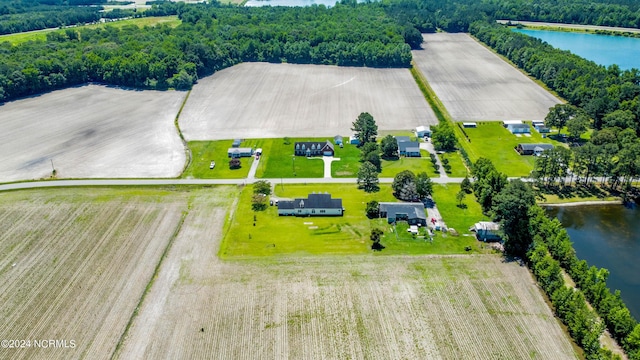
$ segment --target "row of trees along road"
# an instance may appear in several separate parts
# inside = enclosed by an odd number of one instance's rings
[[[578,259],[572,246],[569,236],[558,220],[549,218],[543,209],[536,205],[534,192],[530,185],[519,180],[508,181],[506,175],[498,172],[489,160],[482,158],[472,165],[472,172],[474,179],[473,190],[484,212],[500,223],[503,234],[506,255],[524,258],[551,301],[556,314],[567,327],[574,340],[583,348],[588,359],[604,359],[615,358],[610,352],[600,347],[599,338],[605,326],[623,348],[630,359],[640,359],[640,326],[630,314],[628,309],[621,299],[619,291],[611,292],[606,285],[608,270],[588,266],[586,261]],[[576,290],[567,286],[562,275],[561,267],[569,274],[576,285]],[[590,303],[596,311],[590,309],[586,301]]]

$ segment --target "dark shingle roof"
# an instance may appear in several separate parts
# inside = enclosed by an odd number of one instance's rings
[[[403,142],[399,142],[398,145],[398,149],[400,152],[404,152],[411,148],[418,148],[418,152],[419,150],[419,143],[415,141],[407,141]]]
[[[284,201],[282,200],[278,202],[278,209],[292,209],[300,207],[301,201],[304,205],[304,208],[311,208],[334,209],[342,209],[342,199],[332,199],[330,194],[309,194],[307,198],[297,198],[294,200],[288,200]]]
[[[379,202],[379,208],[380,212],[386,212],[388,218],[395,218],[397,213],[406,214],[411,218],[415,218],[422,219],[426,220],[426,216],[424,212],[424,204],[420,203],[405,203]]]

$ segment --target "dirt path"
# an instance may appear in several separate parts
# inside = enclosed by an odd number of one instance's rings
[[[440,176],[440,178],[447,179],[449,178],[448,174],[447,174],[437,153],[432,143],[430,141],[428,142],[420,142],[420,149],[428,151],[430,154],[434,154],[436,157],[436,163],[439,167],[438,168]]]

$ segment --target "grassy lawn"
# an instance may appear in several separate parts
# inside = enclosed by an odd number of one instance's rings
[[[351,178],[356,177],[361,164],[359,161],[361,153],[359,148],[355,145],[345,144],[343,148],[335,147],[335,157],[340,158],[340,161],[336,161],[332,163],[332,177],[347,177]]]
[[[549,138],[542,138],[540,134],[533,130],[530,137],[524,136],[518,137],[510,133],[507,129],[503,127],[501,122],[478,122],[478,128],[468,128],[464,129],[470,140],[470,143],[464,139],[459,139],[461,144],[466,149],[471,161],[475,161],[481,157],[487,158],[491,160],[498,171],[502,172],[510,176],[527,176],[533,168],[535,156],[521,156],[513,149],[520,143],[550,143],[558,146],[560,143]]]
[[[433,197],[437,207],[443,219],[449,228],[454,228],[458,233],[462,234],[469,233],[468,230],[472,225],[479,221],[487,221],[489,220],[482,212],[480,205],[476,201],[474,194],[468,194],[463,201],[464,206],[460,208],[456,199],[456,195],[460,189],[459,184],[434,184],[434,192]],[[475,242],[475,238],[462,236],[457,239],[471,239]]]
[[[422,158],[412,158],[402,157],[397,160],[382,160],[382,171],[379,177],[393,178],[398,173],[404,170],[410,170],[417,174],[423,171],[427,173],[430,178],[439,177],[439,172],[436,172],[431,162],[428,154],[422,154]]]
[[[261,178],[291,178],[295,177],[306,178],[322,178],[324,175],[324,164],[321,158],[307,158],[303,156],[293,156],[294,150],[294,143],[297,141],[323,141],[328,140],[333,141],[333,138],[290,138],[287,145],[284,139],[261,139],[262,143],[263,155],[257,170],[256,177]]]
[[[188,143],[192,156],[191,162],[188,167],[182,175],[183,178],[213,178],[217,179],[228,178],[246,178],[254,159],[253,157],[245,157],[241,158],[241,168],[233,170],[229,168],[229,159],[227,153],[232,144],[233,140],[223,140],[221,141],[192,141]],[[259,141],[255,140],[245,140],[240,147],[259,147]],[[209,165],[212,160],[216,163],[215,169],[209,169]]]
[[[355,189],[355,185],[343,184],[284,184],[275,184],[276,196],[290,198],[305,197],[312,192],[328,192],[335,198],[342,198],[345,211],[344,217],[278,217],[276,206],[269,206],[266,211],[256,212],[251,210],[252,187],[248,186],[242,191],[237,208],[225,224],[225,234],[221,245],[220,256],[224,258],[263,256],[290,254],[314,255],[321,254],[363,254],[372,253],[369,237],[372,228],[377,227],[384,230],[382,244],[387,248],[375,254],[435,254],[466,253],[465,246],[472,246],[475,252],[479,247],[472,237],[455,237],[438,233],[432,243],[422,238],[413,239],[408,233],[396,238],[393,227],[383,219],[369,220],[365,215],[365,204],[371,200],[384,201],[394,201],[389,184],[383,184],[379,193],[369,194]],[[465,201],[471,203],[471,196]],[[470,206],[470,213],[476,209]],[[455,209],[455,203],[450,205]],[[256,218],[254,227],[254,214]]]
[[[73,28],[71,29],[94,28],[107,26],[122,27],[128,25],[135,25],[140,27],[149,26],[153,26],[159,24],[164,24],[175,27],[181,24],[181,20],[179,20],[177,16],[167,16],[165,17],[146,17],[105,23],[86,25]],[[53,31],[59,31],[63,32],[66,30],[45,29],[41,30],[11,34],[0,35],[0,42],[7,41],[14,45],[15,45],[29,41],[46,40],[46,33]]]
[[[441,161],[447,158],[451,167],[451,171],[447,175],[451,177],[464,177],[468,175],[468,171],[463,161],[462,157],[458,151],[450,152],[438,155]]]

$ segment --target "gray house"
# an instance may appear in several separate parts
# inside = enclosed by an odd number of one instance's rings
[[[406,221],[411,225],[417,225],[426,226],[427,222],[427,218],[425,212],[425,208],[423,203],[392,202],[379,202],[379,213],[381,218],[387,218],[388,223],[392,223],[398,221]]]
[[[530,132],[530,126],[527,124],[509,124],[508,126],[507,124],[507,129],[513,134],[529,134]]]
[[[253,149],[251,148],[242,148],[236,147],[238,148],[228,148],[228,157],[233,158],[247,157],[251,157],[253,154]]]
[[[551,144],[539,143],[541,144],[527,144],[521,143],[516,146],[516,151],[522,155],[531,155],[540,156],[546,150],[554,149],[552,148],[555,147]]]
[[[297,198],[294,200],[282,200],[278,201],[278,216],[343,216],[344,210],[341,199],[332,199],[330,194],[311,193],[307,198]]]
[[[501,237],[499,233],[500,227],[499,223],[489,222],[479,222],[469,229],[469,230],[476,233],[476,239],[487,242],[496,241],[500,241]]]
[[[421,157],[419,143],[415,141],[401,141],[403,142],[398,142],[398,152],[400,156],[413,157]]]

